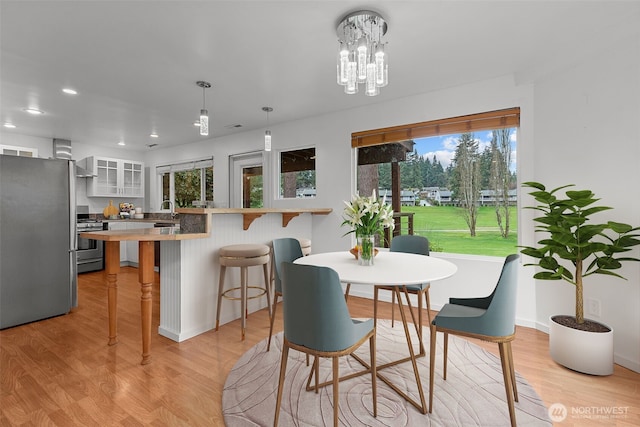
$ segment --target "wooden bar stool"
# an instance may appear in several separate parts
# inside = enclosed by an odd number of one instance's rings
[[[216,331],[218,331],[219,326],[222,298],[241,301],[241,315],[242,341],[245,337],[246,323],[246,319],[248,315],[247,300],[261,297],[266,294],[269,316],[271,317],[270,293],[268,264],[270,260],[270,250],[269,246],[261,244],[237,244],[221,247],[219,251],[219,256],[220,272],[216,319]],[[241,277],[241,281],[240,286],[223,291],[226,269],[226,267],[240,267]],[[264,288],[248,285],[248,267],[263,265],[264,281]],[[232,296],[231,293],[240,289],[240,297]],[[248,295],[249,289],[259,290],[253,295]]]
[[[310,254],[311,254],[311,239],[301,238],[296,239],[299,241],[302,251],[303,255],[306,256]]]

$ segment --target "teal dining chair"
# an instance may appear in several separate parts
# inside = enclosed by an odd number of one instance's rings
[[[291,262],[303,256],[302,248],[298,239],[292,238],[281,238],[272,240],[272,252],[273,260],[272,267],[274,279],[274,289],[273,306],[271,312],[270,326],[268,343],[267,347],[267,351],[269,351],[271,342],[278,298],[283,296],[281,281],[281,264],[284,262]]]
[[[429,404],[429,413],[433,408],[433,398],[435,359],[436,333],[441,331],[444,335],[444,360],[443,379],[447,379],[447,365],[448,335],[452,334],[498,343],[511,425],[516,427],[516,421],[514,403],[518,399],[511,343],[515,338],[515,319],[517,288],[517,261],[519,255],[513,254],[506,257],[497,285],[489,296],[477,298],[450,298],[449,303],[444,305],[431,323]]]
[[[307,383],[307,390],[318,390],[318,358],[332,358],[333,414],[334,426],[338,426],[339,403],[339,357],[351,354],[368,340],[370,348],[370,366],[364,373],[371,373],[373,407],[373,417],[377,416],[375,344],[375,326],[372,318],[362,321],[351,318],[344,296],[338,274],[332,268],[297,264],[283,262],[281,268],[281,282],[283,294],[284,335],[274,422],[274,426],[278,425],[279,414],[285,377],[289,349],[293,349],[315,357],[314,367]],[[315,372],[316,388],[309,388],[311,377]]]
[[[428,321],[431,323],[430,302],[429,293],[430,283],[424,283],[417,285],[407,285],[405,294],[414,325],[417,325],[416,330],[420,338],[420,347],[419,356],[425,355],[425,351],[422,339],[422,330],[423,297],[426,305]],[[399,252],[416,254],[429,256],[429,242],[426,237],[415,235],[400,235],[392,238],[390,248],[390,252]],[[374,318],[377,322],[377,314],[378,294],[379,290],[386,290],[392,292],[392,328],[394,324],[395,310],[395,296],[394,287],[388,286],[374,286]],[[409,293],[417,296],[418,308],[418,321],[416,321],[409,297]]]

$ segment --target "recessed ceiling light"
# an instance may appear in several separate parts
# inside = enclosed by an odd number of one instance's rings
[[[118,142],[119,147],[120,146],[124,146],[126,145],[124,141],[119,141],[121,142]]]
[[[70,95],[77,95],[77,91],[71,88],[63,88],[62,91],[63,92]]]
[[[14,124],[10,123],[4,123],[3,127],[4,126],[6,128],[10,128],[12,129],[17,127]]]
[[[198,127],[200,126],[200,122],[199,121],[195,121],[193,124],[193,125]]]
[[[150,137],[154,138],[158,138],[159,136],[158,134],[154,133],[153,133],[149,135],[151,136]]]
[[[45,113],[44,112],[35,108],[25,108],[24,111],[30,114],[36,115],[40,115]]]

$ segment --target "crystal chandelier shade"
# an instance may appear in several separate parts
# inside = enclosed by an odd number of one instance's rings
[[[204,136],[208,136],[209,130],[209,118],[208,111],[206,108],[205,90],[211,87],[211,83],[204,81],[197,81],[196,84],[199,88],[200,86],[203,90],[203,105],[200,111],[199,121],[200,135]]]
[[[379,95],[379,88],[388,85],[388,57],[385,51],[385,44],[382,39],[387,31],[387,23],[378,13],[370,11],[358,11],[349,14],[341,20],[336,31],[338,36],[339,46],[337,62],[337,84],[344,86],[344,92],[351,95],[359,92],[359,84],[363,84],[365,94],[369,96]]]
[[[271,143],[272,137],[271,132],[268,128],[266,131],[265,129],[264,140],[264,150],[267,151],[271,151]],[[262,107],[262,112],[263,110],[266,114],[267,120],[267,127],[269,127],[269,113],[273,111],[273,107],[264,106],[266,107]]]

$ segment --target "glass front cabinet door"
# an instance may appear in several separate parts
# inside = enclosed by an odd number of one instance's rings
[[[92,197],[112,197],[114,196],[144,198],[144,162],[93,156],[86,159],[86,164],[87,170],[94,176],[87,178],[87,196]]]

